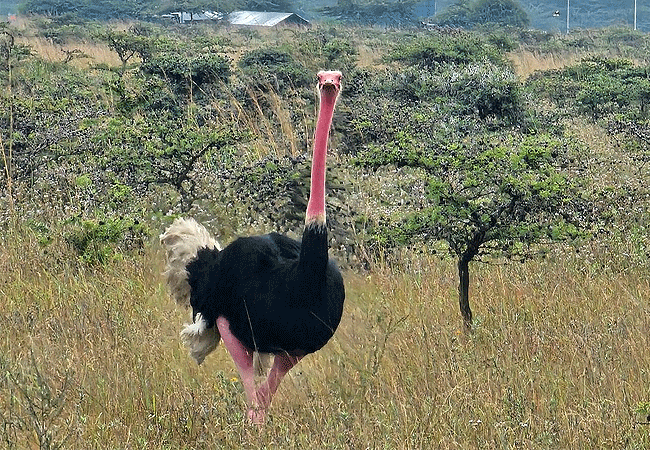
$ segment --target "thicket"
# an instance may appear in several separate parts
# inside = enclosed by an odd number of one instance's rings
[[[646,214],[635,207],[625,212],[611,204],[646,204],[647,188],[620,183],[596,186],[589,174],[600,157],[590,156],[587,142],[577,141],[567,133],[565,118],[583,116],[625,139],[625,155],[647,161],[647,67],[622,58],[595,57],[561,70],[536,74],[523,84],[504,53],[514,48],[514,38],[501,29],[490,34],[444,29],[413,34],[396,32],[390,40],[377,31],[356,30],[382,52],[378,60],[386,69],[359,64],[360,48],[343,39],[344,31],[333,27],[291,33],[292,38],[263,43],[255,33],[221,34],[218,28],[194,28],[191,34],[180,34],[178,29],[139,24],[120,30],[94,25],[83,37],[108,47],[121,59],[120,67],[47,62],[7,39],[1,117],[6,219],[17,207],[23,217],[36,223],[44,246],[61,234],[84,262],[96,264],[140,245],[173,215],[190,213],[213,223],[217,233],[232,235],[245,229],[299,231],[307,195],[309,150],[315,112],[314,75],[321,67],[342,67],[345,86],[332,133],[333,153],[328,174],[333,250],[345,264],[365,264],[400,247],[419,247],[458,259],[460,302],[466,323],[472,322],[469,304],[469,268],[472,261],[523,260],[546,253],[553,244],[570,242],[577,245],[624,216],[639,239],[638,252],[644,255]],[[548,39],[521,32],[524,45],[548,45]],[[382,192],[362,181],[384,173]],[[75,42],[82,30],[68,31],[58,33],[63,41]]]
[[[629,59],[594,56],[586,58],[577,65],[537,75],[529,80],[529,85],[538,93],[552,100],[559,108],[563,108],[574,114],[585,114],[591,116],[594,121],[605,118],[643,122],[648,119],[648,104],[650,100],[650,79],[648,66],[636,65]]]
[[[550,122],[532,119],[522,85],[497,48],[475,35],[461,33],[449,36],[434,34],[397,49],[389,58],[406,63],[392,74],[365,80],[364,92],[379,92],[379,100],[355,92],[352,99],[356,113],[346,137],[348,147],[355,149],[355,162],[366,169],[387,166],[407,168],[417,182],[408,210],[393,216],[384,216],[369,228],[370,240],[376,245],[392,247],[421,241],[445,242],[450,253],[457,259],[459,272],[459,301],[466,324],[471,326],[472,314],[469,304],[469,263],[476,260],[531,258],[540,251],[540,244],[574,239],[587,232],[596,218],[586,212],[593,208],[588,193],[583,194],[579,179],[571,178],[565,170],[576,150]]]

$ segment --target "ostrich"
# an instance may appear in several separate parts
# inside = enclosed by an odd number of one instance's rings
[[[160,238],[167,252],[166,280],[172,296],[179,304],[192,307],[193,323],[185,326],[180,335],[198,364],[222,341],[232,357],[240,375],[248,403],[247,417],[251,423],[263,423],[272,398],[284,375],[305,356],[322,348],[333,335],[341,320],[345,295],[343,279],[334,261],[328,257],[328,240],[325,209],[325,184],[327,143],[334,109],[340,90],[341,73],[337,71],[322,71],[317,74],[320,105],[314,139],[310,195],[307,207],[304,231],[300,242],[277,233],[239,238],[223,249],[208,233],[204,227],[192,219],[176,219]],[[272,354],[275,358],[265,381],[258,388],[255,383],[258,355]]]

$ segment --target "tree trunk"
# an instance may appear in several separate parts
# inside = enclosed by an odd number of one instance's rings
[[[472,323],[472,312],[469,303],[469,262],[471,259],[460,257],[458,261],[459,285],[458,292],[459,290],[459,304],[464,323],[467,329],[471,329]]]

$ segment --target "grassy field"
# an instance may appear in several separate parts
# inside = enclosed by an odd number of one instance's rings
[[[371,275],[345,273],[348,296],[343,321],[333,340],[319,353],[308,356],[288,377],[275,398],[267,425],[261,429],[244,423],[244,395],[233,364],[222,346],[198,368],[182,346],[177,334],[188,315],[171,304],[160,279],[164,255],[154,243],[137,259],[118,261],[94,271],[66,261],[66,249],[46,253],[25,233],[5,237],[0,252],[0,317],[3,336],[0,346],[0,447],[89,449],[244,448],[419,449],[522,448],[539,449],[648,448],[650,432],[643,403],[650,400],[650,348],[648,340],[650,325],[650,279],[644,270],[615,273],[594,268],[572,257],[512,266],[476,266],[472,289],[478,324],[472,333],[463,333],[456,305],[456,276],[453,264],[425,257],[414,258],[399,270],[377,266]]]
[[[179,333],[190,314],[171,303],[161,279],[165,255],[154,238],[140,251],[94,266],[85,264],[60,236],[44,247],[34,229],[13,216],[15,224],[4,224],[0,245],[0,449],[201,449],[205,448],[340,449],[650,449],[650,265],[626,261],[625,247],[580,254],[556,251],[544,260],[510,265],[471,265],[470,296],[476,319],[472,333],[464,330],[458,310],[455,261],[405,251],[401,258],[373,264],[367,272],[345,271],[347,298],[343,321],[329,345],[307,357],[287,376],[273,402],[267,424],[262,428],[245,423],[245,397],[233,361],[221,346],[199,368],[180,342]],[[300,111],[297,121],[279,96],[272,92],[259,96],[270,107],[288,143],[274,143],[274,123],[261,113],[244,111],[237,118],[256,136],[247,146],[246,157],[256,161],[267,153],[279,156],[301,152],[301,134],[311,134],[308,114]],[[567,132],[596,152],[611,153],[611,163],[592,178],[603,183],[626,173],[633,179],[643,166],[623,154],[611,135],[582,117],[569,124]],[[583,51],[553,53],[521,48],[508,55],[522,80],[536,70],[562,67],[580,61]],[[366,34],[357,59],[362,68],[384,65],[377,47],[391,47],[390,31],[356,30]],[[64,48],[69,51],[77,49],[96,58],[73,61],[81,66],[93,63],[120,64],[109,48],[79,41]],[[24,42],[47,61],[60,61],[65,56],[59,47],[25,32]],[[261,37],[271,42],[283,42],[292,32],[272,31]],[[245,46],[246,34],[234,36],[233,61]]]

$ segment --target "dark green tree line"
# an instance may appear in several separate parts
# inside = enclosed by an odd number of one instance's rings
[[[517,0],[459,0],[440,14],[433,18],[434,22],[442,26],[463,27],[470,28],[478,25],[489,24],[498,24],[503,26],[524,27],[528,26],[529,20],[527,13]]]

